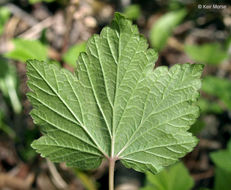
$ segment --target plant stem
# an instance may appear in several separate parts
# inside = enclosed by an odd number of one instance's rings
[[[115,162],[116,160],[113,158],[109,158],[109,190],[114,190],[114,176]]]

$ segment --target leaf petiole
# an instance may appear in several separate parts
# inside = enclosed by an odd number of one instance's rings
[[[115,163],[117,159],[115,158],[109,158],[109,190],[114,190],[114,177]]]

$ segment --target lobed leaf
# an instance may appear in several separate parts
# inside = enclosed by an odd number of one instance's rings
[[[203,66],[199,64],[192,65],[188,64],[181,65],[176,63],[170,70],[166,67],[159,67],[153,70],[154,63],[158,56],[152,49],[148,49],[147,41],[140,35],[136,26],[119,14],[115,14],[115,18],[110,26],[103,29],[100,35],[94,35],[88,40],[86,52],[80,54],[77,63],[77,68],[75,74],[51,64],[33,60],[27,62],[28,85],[31,90],[28,96],[34,108],[31,114],[36,124],[43,126],[44,136],[33,142],[32,147],[36,149],[42,156],[47,157],[56,162],[65,162],[69,166],[73,166],[84,169],[91,169],[99,166],[103,158],[111,158],[120,159],[125,166],[142,172],[148,170],[154,173],[159,172],[162,167],[170,165],[192,150],[198,140],[187,131],[197,118],[199,113],[198,107],[193,104],[199,95],[198,90],[202,84],[200,78]]]

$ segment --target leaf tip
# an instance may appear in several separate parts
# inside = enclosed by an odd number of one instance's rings
[[[36,147],[37,141],[38,140],[34,140],[31,144],[31,147],[36,150],[37,150],[37,145]]]

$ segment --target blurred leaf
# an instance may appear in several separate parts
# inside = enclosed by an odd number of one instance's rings
[[[36,157],[37,154],[35,150],[31,148],[31,144],[35,138],[36,139],[40,134],[39,131],[37,128],[28,129],[24,129],[24,139],[20,142],[22,146],[18,147],[18,152],[20,157],[23,161],[27,162],[31,160]]]
[[[78,57],[81,52],[85,52],[86,50],[86,42],[82,42],[82,43],[77,44],[71,47],[63,56],[64,61],[71,66],[76,67],[77,65],[77,61]]]
[[[163,170],[158,174],[154,175],[150,173],[147,173],[147,185],[144,189],[143,187],[142,190],[189,190],[193,187],[194,183],[194,182],[187,169],[184,165],[183,163],[178,163],[172,166],[167,169]],[[180,173],[180,178],[179,176]]]
[[[200,97],[198,101],[198,106],[200,107],[201,113],[201,114],[212,113],[219,114],[223,112],[223,110],[221,106],[216,102],[212,101],[210,101],[202,97]],[[195,124],[190,127],[189,132],[193,133],[195,135],[199,134],[201,131],[205,126],[205,122],[202,120],[197,120]]]
[[[213,101],[213,102],[201,97],[198,101],[198,106],[200,107],[201,111],[201,113],[214,113],[219,114],[223,112],[222,108],[221,107],[218,103]]]
[[[1,35],[4,29],[5,24],[9,18],[10,17],[10,13],[8,9],[5,7],[1,7],[0,10],[0,35]]]
[[[214,190],[230,190],[231,186],[231,172],[229,172],[220,168],[216,168],[215,171],[215,175]]]
[[[20,113],[22,109],[22,108],[17,92],[17,77],[16,68],[12,65],[8,63],[5,59],[0,58],[0,91],[2,91],[3,96],[7,98],[9,98],[12,107],[15,113]]]
[[[190,127],[189,132],[190,132],[194,135],[196,135],[200,133],[198,132],[202,132],[201,131],[205,126],[205,125],[204,121],[200,120],[197,120],[195,124]]]
[[[126,18],[133,20],[135,20],[139,18],[141,14],[141,12],[140,5],[136,4],[131,4],[133,5],[129,5],[129,6],[125,8],[123,15],[124,14]]]
[[[225,47],[227,50],[228,51],[231,53],[231,34],[227,39],[225,43]]]
[[[157,22],[155,22],[152,28],[150,33],[150,37],[151,45],[155,48],[160,51],[162,49],[163,49],[167,41],[167,40],[172,34],[173,29],[181,22],[186,15],[187,13],[185,9],[182,9],[182,10],[170,12],[161,17]]]
[[[218,167],[226,171],[231,172],[231,150],[219,150],[221,151],[213,152],[211,153],[210,156],[212,160],[215,164]]]
[[[16,135],[14,131],[15,130],[12,130],[9,126],[5,124],[4,119],[5,116],[2,110],[0,108],[0,130],[1,130],[6,133],[6,134],[12,138],[14,138]]]
[[[227,148],[231,153],[231,138],[227,144]]]
[[[83,172],[78,169],[74,168],[74,171],[77,177],[81,182],[86,190],[96,190],[97,188],[96,189],[96,184],[94,182],[87,174]]]
[[[144,187],[140,190],[156,190],[154,188],[150,186],[145,186],[147,187]]]
[[[185,51],[192,60],[199,63],[215,64],[219,64],[220,63],[228,57],[228,54],[221,48],[220,44],[216,43],[209,43],[211,44],[195,45],[185,45]]]
[[[49,3],[54,1],[56,0],[29,0],[29,3],[32,4],[33,4],[41,2],[45,2]]]
[[[14,48],[12,51],[6,54],[6,57],[20,61],[24,62],[29,59],[35,59],[42,60],[46,60],[48,55],[48,51],[47,47],[37,40],[29,40],[18,38],[19,39],[14,39],[13,42],[15,47]]]
[[[206,93],[210,95],[216,96],[217,97],[222,100],[229,109],[231,109],[231,81],[228,79],[220,78],[212,76],[208,76],[203,79],[203,81],[202,90]]]
[[[216,152],[212,152],[210,155],[210,156],[212,160],[215,164],[216,165],[215,174],[215,185],[214,189],[217,190],[230,190],[231,184],[231,145],[231,140],[230,140],[227,146],[227,149],[225,150],[220,150]]]
[[[231,152],[227,150],[219,150],[221,151],[214,152],[210,154],[212,160],[215,164],[217,166],[220,168],[224,169],[222,170],[230,171],[231,173]]]
[[[188,3],[186,1],[178,0],[169,0],[167,5],[168,7],[168,9],[169,11],[173,11],[178,10],[184,6],[186,6]]]

